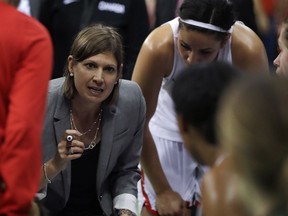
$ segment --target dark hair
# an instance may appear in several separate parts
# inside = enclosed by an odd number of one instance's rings
[[[181,19],[190,19],[201,22],[212,24],[225,30],[229,30],[236,20],[236,13],[233,5],[230,1],[226,0],[185,0],[181,6],[179,10],[179,15]],[[226,37],[227,33],[218,32],[211,30],[199,27],[186,24],[180,21],[179,29],[184,26],[188,29],[200,31],[204,33],[216,34],[220,39]]]
[[[73,57],[73,60],[75,64],[95,55],[106,52],[111,52],[115,56],[117,63],[117,69],[118,77],[120,78],[122,73],[123,55],[123,50],[122,39],[119,33],[113,27],[105,26],[101,24],[89,26],[79,32],[73,42],[70,53]],[[69,99],[73,98],[76,92],[74,81],[69,75],[68,65],[67,64],[64,73],[65,78],[64,87],[64,96]],[[116,83],[114,87],[113,91],[110,96],[106,99],[105,103],[110,103],[114,97],[118,94],[119,82]]]
[[[211,63],[202,63],[191,65],[184,69],[177,77],[172,89],[172,96],[175,106],[175,110],[177,114],[181,114],[185,120],[200,131],[210,144],[217,144],[215,133],[215,124],[216,112],[220,96],[226,87],[230,84],[232,80],[239,76],[240,72],[233,66],[227,63],[221,62],[213,62]]]

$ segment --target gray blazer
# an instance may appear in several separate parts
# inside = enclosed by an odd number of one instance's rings
[[[114,215],[114,208],[126,208],[125,203],[131,201],[136,202],[137,192],[137,183],[140,178],[138,166],[143,140],[143,130],[146,110],[145,102],[141,91],[139,87],[135,82],[126,80],[120,80],[120,87],[118,100],[112,105],[103,107],[102,130],[101,142],[96,181],[96,191],[100,205],[106,215]],[[53,157],[57,150],[57,146],[66,129],[70,129],[69,110],[69,101],[63,97],[62,90],[62,85],[65,78],[61,78],[50,81],[43,136],[43,160],[47,161]],[[45,205],[49,211],[54,212],[51,215],[55,214],[64,207],[68,199],[71,181],[71,163],[69,163],[66,169],[56,176],[48,186],[46,191],[47,195],[43,200]]]

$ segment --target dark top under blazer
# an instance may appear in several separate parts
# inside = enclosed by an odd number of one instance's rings
[[[140,178],[138,166],[143,141],[143,130],[146,111],[145,102],[141,91],[138,85],[134,81],[120,80],[119,98],[110,106],[103,107],[101,144],[99,158],[96,181],[96,192],[101,206],[106,216],[114,214],[113,199],[117,196],[123,194],[130,194],[137,197],[137,183]],[[57,146],[66,129],[70,129],[69,110],[69,101],[63,97],[62,86],[64,78],[61,78],[50,81],[47,105],[43,135],[43,160],[46,161],[52,158],[55,154],[57,150]],[[51,211],[56,212],[62,209],[67,201],[69,196],[69,190],[71,182],[71,163],[69,163],[66,169],[56,176],[48,186],[47,191],[47,195],[44,199],[44,205]]]

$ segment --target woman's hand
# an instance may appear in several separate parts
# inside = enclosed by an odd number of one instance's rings
[[[66,130],[61,140],[58,145],[58,150],[55,156],[54,160],[54,164],[62,170],[66,168],[66,165],[68,161],[81,157],[85,147],[83,142],[81,142],[79,138],[80,138],[81,134],[79,131],[75,130]]]
[[[44,162],[43,169],[43,173],[41,182],[40,187],[40,189],[44,187],[47,183],[51,183],[51,179],[52,181],[56,175],[57,176],[62,170],[66,169],[67,163],[69,161],[81,157],[84,150],[84,143],[80,141],[80,139],[81,133],[76,130],[72,130],[68,129],[70,130],[66,130],[61,140],[58,145],[58,150],[53,158],[45,163]]]

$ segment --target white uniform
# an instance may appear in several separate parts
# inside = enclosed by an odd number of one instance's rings
[[[171,97],[171,89],[175,78],[182,69],[187,65],[180,55],[177,47],[178,29],[179,24],[178,17],[168,22],[172,29],[174,37],[174,62],[172,71],[168,77],[163,78],[162,85],[159,94],[157,107],[155,113],[148,124],[156,146],[162,167],[172,189],[180,194],[184,200],[191,203],[192,197],[194,193],[200,196],[200,183],[201,177],[207,169],[206,167],[200,166],[192,159],[190,155],[184,147],[183,142],[178,127],[172,98]],[[142,182],[138,186],[140,205],[143,199],[143,195],[146,202],[146,207],[151,210],[155,210],[155,194],[151,184],[145,175],[142,175]],[[217,60],[220,60],[232,63],[231,48],[231,38],[220,51]],[[141,193],[141,185],[144,189],[143,194]]]

